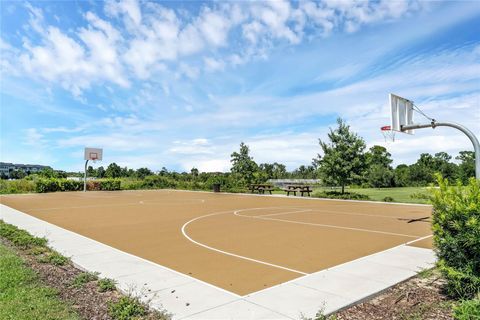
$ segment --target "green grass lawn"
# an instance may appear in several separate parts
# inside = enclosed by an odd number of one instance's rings
[[[425,204],[429,201],[425,199],[412,198],[411,195],[416,193],[429,194],[428,187],[399,187],[397,188],[369,188],[349,189],[350,192],[353,192],[368,195],[372,200],[377,201],[382,201],[386,196],[393,198],[394,202],[411,203],[420,203]]]
[[[0,243],[0,318],[5,320],[12,319],[34,320],[41,319],[79,319],[75,312],[67,305],[58,298],[56,291],[43,285],[39,280],[32,269],[28,268],[24,263],[22,259],[11,250]]]
[[[426,204],[429,202],[425,199],[411,198],[411,194],[428,194],[428,187],[398,187],[396,188],[346,188],[345,192],[352,192],[362,194],[369,196],[371,201],[382,201],[386,197],[390,197],[394,199],[393,203],[394,202],[407,203],[413,203]],[[314,193],[320,191],[340,191],[340,188],[331,189],[333,188],[322,188],[314,187]],[[277,190],[272,193],[279,194],[286,194],[285,191]]]

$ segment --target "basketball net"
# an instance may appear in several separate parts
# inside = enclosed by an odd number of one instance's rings
[[[387,125],[380,128],[383,135],[386,143],[391,143],[395,141],[395,131],[393,130],[391,130],[391,126]]]

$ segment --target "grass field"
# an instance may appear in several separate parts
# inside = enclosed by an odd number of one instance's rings
[[[26,266],[20,257],[15,254],[12,250],[0,243],[0,319],[22,319],[26,320],[47,319],[79,319],[75,312],[67,305],[58,298],[56,291],[43,285],[32,270]]]
[[[348,189],[349,192],[353,192],[370,196],[371,200],[378,201],[383,201],[384,198],[388,196],[394,199],[393,202],[412,203],[416,203],[425,204],[429,201],[425,199],[412,198],[411,195],[420,193],[423,194],[428,195],[428,189],[425,187],[402,187],[400,188],[366,188],[352,189]]]
[[[427,187],[399,187],[395,188],[346,188],[345,192],[350,192],[367,195],[372,201],[384,201],[384,197],[390,197],[394,199],[393,202],[408,203],[427,204],[429,203],[427,199],[412,198],[411,196],[415,194],[419,194],[428,195],[429,193]],[[315,186],[313,194],[317,192],[340,191],[340,188],[316,188]],[[279,194],[285,194],[285,192],[281,190],[277,190],[272,193]]]

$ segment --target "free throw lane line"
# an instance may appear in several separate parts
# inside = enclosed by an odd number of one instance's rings
[[[322,227],[340,229],[364,232],[375,233],[393,236],[398,236],[414,238],[418,238],[418,236],[405,234],[395,233],[383,231],[373,230],[360,228],[348,227],[339,226],[326,224],[321,224],[289,220],[273,218],[270,218],[265,215],[259,216],[252,216],[242,215],[238,213],[251,210],[255,210],[256,208],[251,209],[245,209],[234,211],[234,214],[237,216],[256,219],[272,221],[276,221],[290,223],[305,225]],[[303,210],[298,210],[298,213],[306,211]],[[288,212],[291,213],[295,213],[297,212]]]

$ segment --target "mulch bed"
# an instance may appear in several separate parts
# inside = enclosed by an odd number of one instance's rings
[[[118,301],[123,295],[117,291],[99,292],[98,288],[97,281],[92,281],[85,284],[79,288],[72,286],[74,279],[84,271],[78,269],[70,262],[62,266],[56,266],[49,263],[42,263],[37,260],[36,256],[28,253],[28,250],[22,250],[14,246],[4,239],[0,238],[0,242],[10,248],[24,260],[27,266],[34,270],[38,275],[39,279],[47,286],[56,289],[61,300],[71,305],[74,310],[76,310],[80,317],[84,319],[101,320],[107,320],[112,319],[108,312],[108,307],[109,303]],[[146,316],[142,319],[158,319],[153,310]]]
[[[440,320],[453,319],[452,314],[452,308],[456,301],[449,299],[442,291],[442,288],[445,283],[437,271],[432,271],[426,276],[418,276],[401,283],[387,290],[381,294],[371,299],[339,312],[335,314],[337,320],[360,320],[393,319],[412,320],[416,319],[420,320]]]

